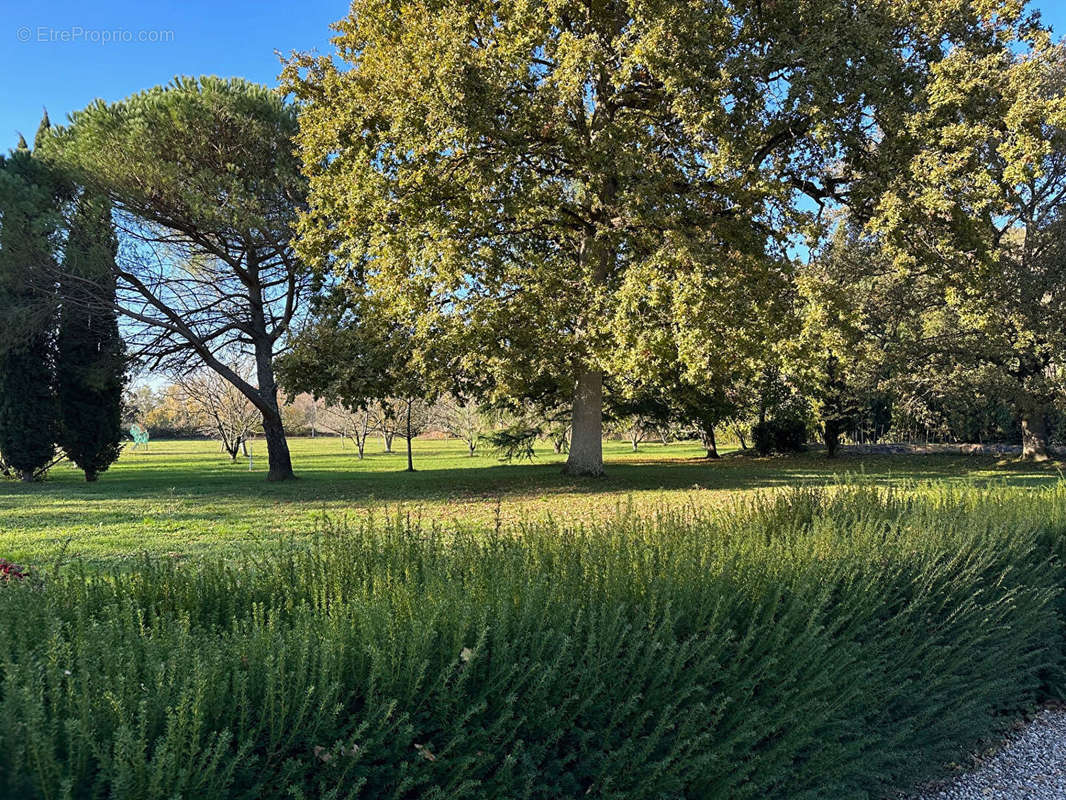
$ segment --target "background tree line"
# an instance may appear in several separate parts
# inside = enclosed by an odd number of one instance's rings
[[[492,435],[505,455],[527,455],[538,436],[566,453],[569,474],[600,474],[604,431],[622,424],[637,443],[651,430],[687,430],[714,456],[723,431],[763,452],[793,449],[819,437],[832,456],[841,442],[923,437],[935,440],[1022,438],[1026,456],[1044,457],[1062,402],[1062,225],[1066,108],[1063,48],[1024,3],[927,0],[895,4],[861,2],[652,4],[627,0],[541,4],[428,0],[407,5],[402,20],[380,0],[358,0],[338,28],[336,55],[290,57],[278,92],[237,79],[181,78],[110,105],[98,101],[5,160],[6,184],[35,187],[7,192],[0,236],[6,286],[5,358],[46,366],[51,388],[9,388],[3,437],[19,437],[44,419],[34,392],[59,394],[59,331],[49,308],[92,309],[119,319],[128,356],[142,367],[192,381],[208,370],[237,408],[250,403],[267,444],[270,480],[293,478],[282,395],[311,394],[355,417],[343,426],[360,448],[368,409],[387,400],[400,404],[376,426],[410,441],[421,410],[444,399],[508,419]],[[115,236],[96,280],[64,267],[77,206]],[[0,445],[11,462],[19,444]]]

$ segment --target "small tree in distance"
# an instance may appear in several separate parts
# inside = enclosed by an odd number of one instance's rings
[[[441,429],[450,435],[465,442],[467,446],[469,456],[473,457],[481,440],[490,426],[487,417],[478,403],[470,400],[462,400],[450,394],[439,399],[433,410],[435,423],[440,425]]]
[[[325,405],[318,413],[319,424],[322,429],[336,434],[344,439],[349,439],[355,444],[358,457],[361,461],[364,457],[365,447],[367,439],[372,430],[370,410],[366,407],[351,409],[342,404],[337,403]]]
[[[175,376],[174,383],[180,389],[182,401],[192,414],[192,421],[204,435],[217,436],[222,449],[235,461],[239,452],[247,456],[247,443],[261,427],[261,415],[247,397],[214,371],[204,369],[195,373]],[[241,373],[240,367],[233,367],[234,372]]]

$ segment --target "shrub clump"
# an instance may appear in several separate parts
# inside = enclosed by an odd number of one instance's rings
[[[752,434],[754,447],[757,453],[764,456],[774,453],[786,454],[802,452],[807,449],[807,424],[803,419],[796,417],[787,417],[779,419],[771,419],[764,422],[755,424],[752,428]]]
[[[771,798],[887,796],[931,774],[1014,711],[1060,689],[1062,569],[1056,556],[1065,490],[1007,505],[979,491],[917,500],[857,487],[832,496],[801,490],[730,515],[664,514],[651,519],[624,516],[597,527],[570,529],[540,523],[488,534],[419,529],[399,521],[324,531],[310,547],[291,543],[245,563],[209,563],[193,569],[150,559],[133,570],[70,568],[33,587],[14,581],[0,595],[0,795],[12,797],[213,798]]]

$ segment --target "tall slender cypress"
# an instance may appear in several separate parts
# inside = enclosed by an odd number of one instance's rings
[[[77,202],[73,213],[59,285],[60,305],[56,366],[56,382],[59,407],[59,442],[69,458],[84,472],[87,481],[93,481],[119,457],[122,435],[121,422],[123,389],[125,384],[125,352],[114,307],[115,293],[114,269],[117,247],[109,201],[99,196],[84,192]]]
[[[0,171],[0,449],[4,462],[24,480],[30,481],[53,459],[56,430],[56,405],[53,385],[55,293],[50,284],[54,271],[54,257],[59,220],[59,184],[51,170],[29,150],[21,136],[18,148],[4,159]],[[38,134],[38,140],[47,132],[47,118]]]

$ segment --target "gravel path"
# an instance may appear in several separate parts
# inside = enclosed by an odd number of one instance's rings
[[[910,800],[1066,800],[1066,711],[1043,710],[1024,730],[1011,738],[1004,748],[988,759],[977,770],[950,781],[929,787],[924,793],[914,796]]]

